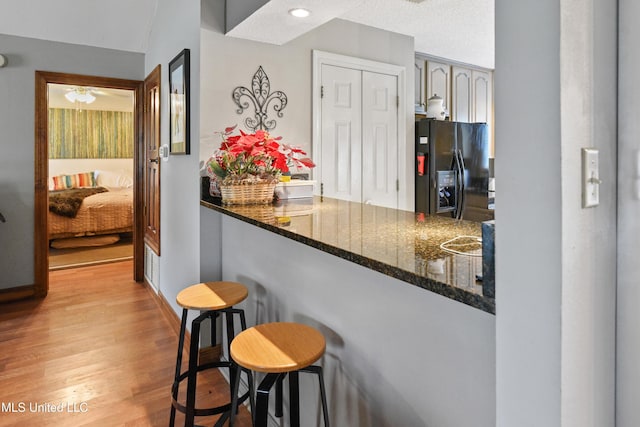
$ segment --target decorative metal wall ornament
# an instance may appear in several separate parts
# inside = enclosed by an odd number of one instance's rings
[[[242,102],[241,98],[245,97],[249,98],[254,107],[255,111],[254,118],[248,117],[244,120],[245,126],[254,131],[261,129],[269,131],[276,127],[276,119],[269,120],[267,111],[271,103],[274,102],[273,108],[278,117],[283,117],[282,110],[287,106],[287,97],[285,93],[281,91],[277,91],[270,93],[270,83],[268,77],[261,66],[260,66],[254,75],[252,81],[251,90],[245,87],[236,87],[231,94],[234,101],[239,108],[235,111],[241,115],[250,105],[249,101]]]

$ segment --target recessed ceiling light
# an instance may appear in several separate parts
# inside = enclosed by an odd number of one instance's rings
[[[311,12],[309,10],[302,8],[296,8],[289,10],[289,14],[295,17],[302,18],[308,17],[309,16]]]

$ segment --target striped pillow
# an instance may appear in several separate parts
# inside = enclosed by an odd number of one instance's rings
[[[60,175],[50,178],[49,187],[50,190],[58,190],[76,188],[87,188],[96,187],[96,182],[94,172],[81,173],[70,175]]]

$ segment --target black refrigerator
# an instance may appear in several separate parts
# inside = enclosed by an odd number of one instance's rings
[[[416,141],[415,190],[415,212],[433,215],[443,215],[458,219],[477,221],[486,221],[494,218],[493,204],[489,197],[489,145],[487,124],[483,123],[468,123],[444,121],[429,119],[416,120],[415,133]]]

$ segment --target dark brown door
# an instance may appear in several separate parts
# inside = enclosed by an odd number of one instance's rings
[[[145,242],[156,254],[160,256],[160,159],[159,155],[160,141],[160,118],[161,112],[160,99],[160,89],[161,79],[160,64],[147,77],[144,82],[144,131],[145,151],[144,184],[144,197],[145,217],[144,236]]]

